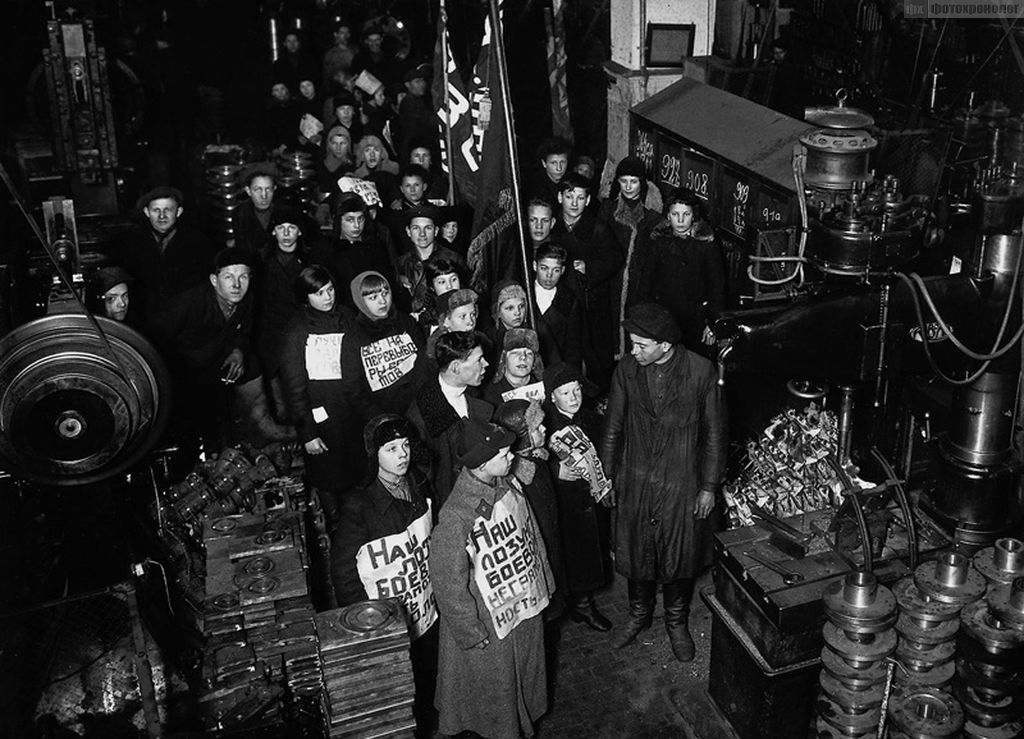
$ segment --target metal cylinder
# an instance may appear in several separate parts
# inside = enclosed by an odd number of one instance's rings
[[[837,428],[837,456],[841,465],[849,461],[852,444],[852,421],[855,387],[843,384],[839,389],[841,394],[841,398]]]
[[[1022,245],[1022,236],[1018,234],[991,234],[983,237],[983,248],[982,271],[998,275],[1012,275],[1019,262]]]
[[[800,137],[800,141],[807,148],[806,171],[803,178],[808,186],[831,190],[841,190],[850,189],[854,182],[866,182],[872,179],[870,172],[870,154],[877,146],[877,141],[865,131],[853,130],[826,130],[822,129],[811,132]]]
[[[844,580],[842,593],[844,601],[856,606],[865,607],[875,602],[878,587],[877,579],[873,573],[861,571],[855,571],[847,574]]]
[[[952,407],[952,421],[946,446],[953,457],[971,465],[990,466],[1004,462],[1012,452],[1012,439],[1013,425],[1012,410],[1015,399],[1017,374],[989,372],[984,374],[971,384],[958,389]]]
[[[1024,543],[1019,540],[1010,538],[1003,538],[996,541],[994,548],[993,560],[997,568],[1003,571],[1015,571],[1024,568]]]

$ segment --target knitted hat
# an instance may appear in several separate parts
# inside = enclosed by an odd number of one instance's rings
[[[539,354],[539,341],[537,332],[532,329],[523,327],[509,329],[505,332],[503,340],[503,351],[506,352],[522,348],[530,349],[535,354]]]
[[[495,296],[492,304],[492,317],[496,325],[500,325],[500,308],[503,303],[518,298],[525,302],[527,298],[526,293],[523,287],[514,281],[509,280],[500,282],[495,286],[494,295]]]
[[[334,209],[335,216],[339,217],[351,212],[360,212],[366,214],[367,207],[362,197],[354,193],[344,193],[339,196],[335,202]]]
[[[515,434],[495,424],[470,418],[463,421],[462,430],[458,448],[459,455],[457,459],[458,463],[469,469],[473,469],[478,467],[495,457],[503,448],[510,447],[516,439]]]
[[[634,156],[627,156],[619,162],[616,168],[615,175],[616,179],[623,176],[633,176],[641,178],[642,181],[646,176],[645,168],[642,160]]]
[[[102,296],[109,290],[117,285],[122,283],[130,285],[135,279],[123,268],[116,266],[100,268],[96,273],[93,280],[93,285],[96,295]]]
[[[669,311],[662,306],[655,303],[642,303],[631,307],[622,323],[622,327],[625,332],[660,342],[677,343],[681,340],[681,331],[678,324]]]
[[[450,314],[458,308],[463,306],[477,303],[478,297],[475,291],[465,288],[445,292],[435,297],[435,311],[439,317]]]
[[[333,97],[332,102],[333,109],[343,106],[357,107],[357,102],[355,96],[349,91],[345,89],[342,89]]]
[[[395,414],[381,414],[370,420],[364,429],[363,434],[364,447],[371,460],[376,458],[378,449],[392,440],[405,438],[411,441],[416,437],[416,430],[408,420]]]
[[[562,386],[572,382],[583,382],[583,378],[579,369],[571,365],[564,363],[558,363],[546,369],[543,376],[545,394],[549,396],[555,390]]]

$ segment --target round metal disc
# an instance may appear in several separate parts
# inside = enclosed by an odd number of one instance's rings
[[[841,630],[831,623],[826,623],[823,627],[823,635],[826,645],[846,660],[858,664],[867,664],[881,660],[895,652],[897,639],[895,631],[890,630],[876,635],[873,641],[869,643],[854,641]]]
[[[352,631],[367,633],[382,629],[401,616],[397,607],[393,602],[385,600],[372,600],[355,604],[344,609],[339,620],[343,627]]]
[[[985,592],[987,583],[984,577],[967,562],[966,567],[966,578],[964,583],[956,585],[950,585],[942,581],[937,574],[939,567],[939,560],[932,562],[926,562],[918,566],[914,573],[914,579],[917,586],[923,593],[933,599],[950,604],[964,605],[980,598]]]
[[[959,620],[950,620],[937,623],[933,626],[924,628],[902,613],[896,623],[895,628],[902,638],[924,645],[932,645],[954,639],[960,625]]]
[[[126,471],[147,453],[163,431],[170,411],[170,378],[156,350],[138,333],[121,323],[103,318],[96,319],[110,346],[109,350],[86,315],[80,314],[54,314],[20,326],[0,339],[0,458],[12,473],[42,484],[66,486],[92,483]]]
[[[941,739],[957,735],[963,727],[965,719],[964,712],[959,703],[952,696],[935,689],[923,687],[905,691],[893,691],[889,704],[888,715],[893,728],[914,739]]]
[[[894,673],[894,684],[908,688],[917,686],[932,687],[943,689],[953,678],[956,670],[954,661],[951,660],[924,671],[902,670],[897,668]]]
[[[916,586],[913,577],[909,576],[900,580],[893,588],[893,593],[896,598],[900,611],[915,620],[922,622],[940,622],[954,619],[959,615],[960,605],[945,603],[937,600],[931,599]]]

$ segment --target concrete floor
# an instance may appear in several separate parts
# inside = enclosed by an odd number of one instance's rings
[[[706,694],[709,666],[712,616],[698,593],[710,583],[710,572],[698,580],[691,608],[690,626],[697,648],[696,660],[686,664],[678,663],[672,654],[661,616],[660,594],[654,624],[633,643],[620,650],[610,649],[609,634],[595,631],[583,625],[563,619],[551,709],[537,726],[539,739],[604,739],[647,738],[724,739],[733,734]],[[628,609],[625,580],[617,575],[611,585],[596,596],[599,609],[616,624],[626,620]]]

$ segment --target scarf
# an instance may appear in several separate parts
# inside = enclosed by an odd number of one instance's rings
[[[618,331],[619,346],[615,359],[619,360],[624,356],[626,344],[625,339],[625,331],[620,327],[625,318],[625,310],[628,297],[628,289],[638,229],[645,215],[645,209],[643,203],[639,199],[629,200],[623,197],[618,197],[613,217],[614,221],[627,227],[630,231],[629,242],[627,247],[622,278],[622,286],[620,291]]]

